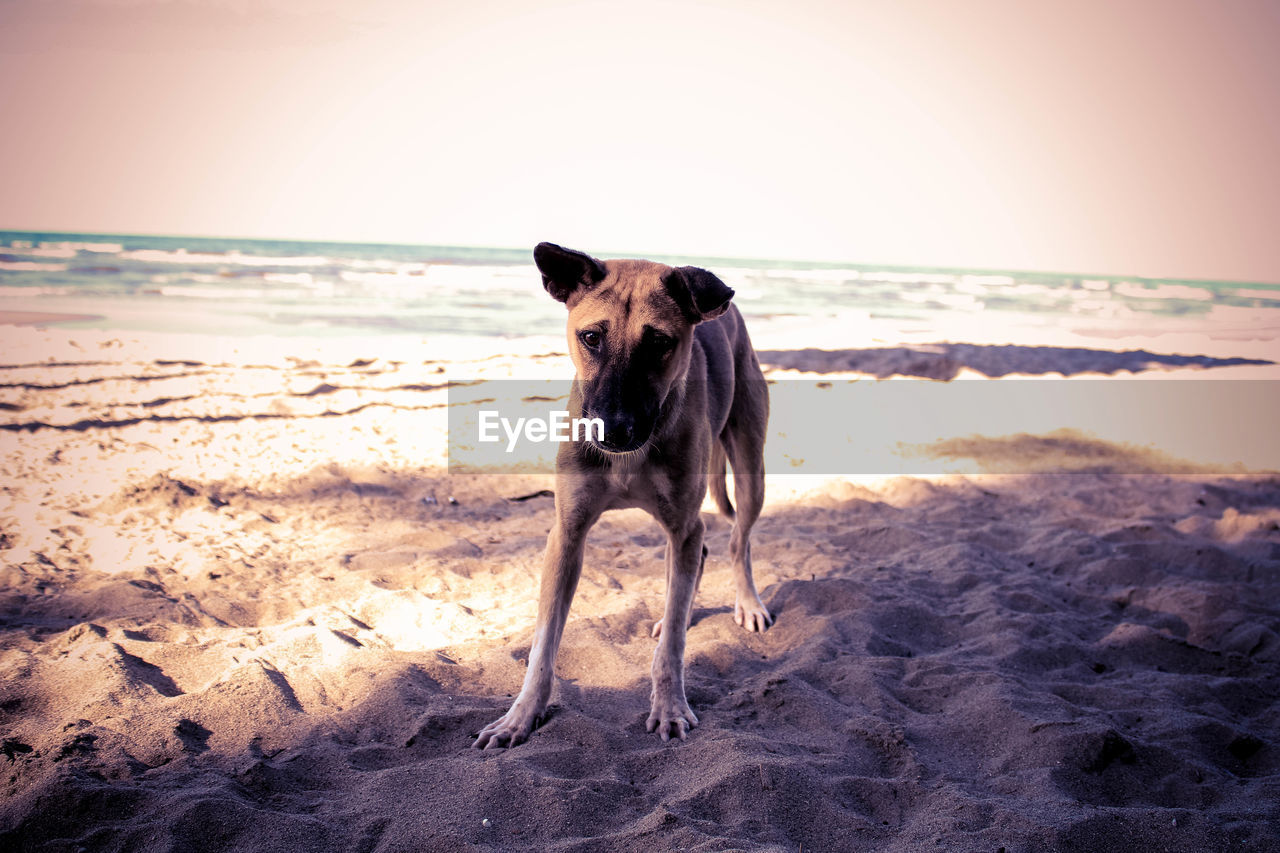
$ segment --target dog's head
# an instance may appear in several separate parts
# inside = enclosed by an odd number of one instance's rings
[[[641,448],[651,438],[664,400],[688,372],[696,324],[721,316],[728,308],[734,291],[713,274],[698,267],[673,267],[642,260],[598,260],[588,255],[545,242],[535,248],[534,257],[547,291],[568,308],[568,343],[581,389],[584,416],[600,418],[604,424],[604,441],[597,444],[606,452],[623,453]]]

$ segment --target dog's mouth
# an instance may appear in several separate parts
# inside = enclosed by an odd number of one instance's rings
[[[646,441],[628,449],[622,450],[610,447],[598,441],[587,441],[587,446],[597,457],[600,461],[605,462],[614,467],[621,466],[625,467],[635,464],[642,464],[648,456],[650,448],[650,443]]]
[[[604,441],[591,440],[590,444],[598,450],[612,456],[624,456],[634,454],[644,448],[648,442],[647,438],[643,441],[637,442],[633,441],[625,445],[620,446]]]
[[[592,438],[588,441],[597,449],[607,454],[614,455],[624,455],[633,454],[643,449],[649,443],[650,432],[646,431],[642,437],[626,431],[606,431],[601,439]]]

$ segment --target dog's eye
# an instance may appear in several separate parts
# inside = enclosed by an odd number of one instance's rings
[[[655,334],[652,339],[652,345],[660,352],[668,352],[674,348],[676,343],[675,339],[666,335],[660,334]]]
[[[591,349],[595,349],[600,345],[601,339],[601,335],[598,331],[592,330],[586,330],[579,333],[579,339],[584,345]]]

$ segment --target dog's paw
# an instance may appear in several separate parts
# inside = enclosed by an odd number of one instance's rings
[[[514,705],[507,713],[484,728],[478,735],[472,747],[484,750],[507,747],[514,747],[527,740],[538,721],[538,714],[525,709],[518,705]]]
[[[646,722],[647,731],[653,732],[656,730],[664,742],[669,741],[673,735],[681,740],[685,739],[688,731],[698,723],[698,719],[683,696],[678,697],[654,698],[651,712]]]
[[[759,597],[755,596],[744,604],[741,597],[735,603],[735,611],[734,620],[740,626],[749,631],[762,632],[773,625],[774,619]]]

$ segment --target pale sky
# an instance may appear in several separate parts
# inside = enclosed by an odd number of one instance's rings
[[[901,0],[877,2],[617,2],[242,0],[0,0],[0,228],[332,239],[519,247],[549,240],[595,252],[670,253],[1280,281],[1280,3],[1239,0]]]

